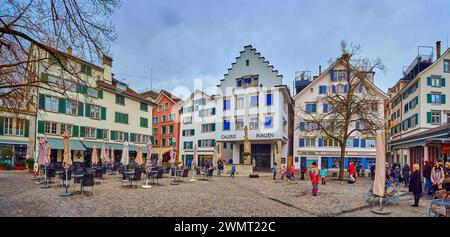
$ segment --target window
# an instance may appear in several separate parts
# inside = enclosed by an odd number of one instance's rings
[[[169,134],[173,134],[174,130],[174,126],[172,125],[170,125],[169,128]]]
[[[323,103],[323,113],[328,113],[328,104],[327,103]]]
[[[288,124],[287,120],[283,117],[283,128],[286,133],[287,131],[288,127],[287,129]]]
[[[273,125],[273,116],[266,116],[265,118],[264,127],[267,128],[271,128]]]
[[[166,134],[167,132],[167,128],[168,127],[164,126],[162,128],[162,134]]]
[[[116,133],[116,137],[115,140],[118,141],[124,141],[125,134],[124,133],[124,132],[117,131]]]
[[[48,134],[52,134],[56,135],[57,133],[57,123],[51,122],[45,122],[45,133]]]
[[[223,110],[230,110],[230,99],[224,99],[223,102]]]
[[[195,134],[195,130],[193,129],[187,129],[189,130],[184,130],[182,131],[182,135],[187,137],[188,136],[194,136]]]
[[[154,136],[156,134],[158,134],[158,128],[153,128],[153,132]]]
[[[163,138],[162,141],[162,146],[165,147],[166,145],[166,139]]]
[[[159,118],[159,117],[154,117],[152,118],[153,124],[157,124],[159,121],[158,122]]]
[[[72,125],[68,124],[61,124],[60,129],[60,134],[64,134],[66,130],[68,130],[70,135],[72,130]]]
[[[89,65],[85,64],[82,64],[81,67],[81,71],[83,74],[90,75],[92,74],[92,69]]]
[[[157,146],[158,146],[158,140],[154,140],[154,145]]]
[[[199,140],[198,145],[200,147],[215,147],[215,140],[213,139],[208,139],[206,140]]]
[[[143,111],[148,112],[148,104],[141,102],[140,103],[140,110]]]
[[[347,147],[353,147],[353,142],[354,140],[350,138],[347,140]]]
[[[431,114],[431,123],[434,124],[441,124],[441,112],[439,111],[432,111]]]
[[[243,84],[244,88],[246,88],[250,87],[252,83],[252,79],[250,78],[244,78],[244,86]]]
[[[193,149],[193,142],[184,142],[183,147],[185,149]]]
[[[228,119],[224,119],[223,122],[223,130],[225,131],[229,131],[230,129],[230,120]]]
[[[259,121],[258,117],[250,117],[249,120],[250,120],[249,123],[249,129],[254,130],[258,129],[259,127],[259,125],[258,121]]]
[[[450,73],[450,60],[444,60],[444,64],[443,71],[446,73]]]
[[[115,122],[117,123],[121,123],[128,124],[128,114],[127,114],[116,112],[115,115]]]
[[[319,94],[326,94],[327,92],[327,86],[319,86]]]
[[[21,119],[17,119],[16,122],[16,136],[24,136],[25,126],[25,120]]]
[[[77,91],[77,85],[74,83],[70,81],[66,80],[64,80],[64,90],[75,92]]]
[[[324,138],[323,141],[323,146],[326,147],[337,147],[339,146],[339,142],[338,141],[331,138]]]
[[[94,88],[92,88],[88,87],[87,90],[87,95],[91,97],[98,98],[98,94],[99,94],[97,90]]]
[[[346,72],[343,70],[335,70],[334,73],[334,78],[332,78],[332,80],[339,81],[341,81],[345,79],[346,77]]]
[[[317,111],[317,104],[315,103],[307,103],[306,106],[306,111],[309,113],[316,113]]]
[[[77,115],[78,102],[76,101],[67,100],[66,103],[66,113],[72,115]]]
[[[447,123],[450,124],[450,113],[445,114],[447,115]]]
[[[313,138],[305,138],[305,147],[315,147],[315,140],[317,139]]]
[[[160,105],[159,104],[158,109],[159,112],[162,111],[162,105]]]
[[[12,135],[13,133],[13,118],[5,118],[4,121],[4,131],[3,131],[5,135]]]
[[[237,79],[236,80],[236,87],[241,88],[242,86],[243,79],[241,78]]]
[[[109,130],[107,129],[103,129],[103,139],[105,140],[109,140]]]
[[[369,148],[375,148],[376,143],[375,145],[375,139],[367,139],[366,142],[366,147]]]
[[[249,66],[249,60],[247,58],[246,62],[246,66]]]
[[[271,106],[272,104],[272,94],[271,93],[267,93],[266,96],[266,106]]]
[[[236,127],[235,130],[240,130],[244,129],[244,119],[243,117],[239,117],[235,119],[235,123]]]
[[[176,114],[169,114],[169,121],[175,121],[176,119]]]
[[[121,95],[117,95],[116,93],[116,104],[121,105],[125,105],[125,97]]]
[[[170,104],[166,103],[164,105],[164,110],[168,110],[169,109],[169,105]]]
[[[202,127],[202,133],[210,132],[214,132],[215,130],[215,124],[213,123],[209,124],[203,124]]]
[[[146,128],[148,127],[148,119],[146,118],[142,118],[141,116],[140,121],[140,126]]]
[[[432,77],[432,86],[435,87],[440,87],[441,85],[441,81],[440,77]]]
[[[215,108],[209,108],[211,109],[207,109],[201,110],[199,112],[199,117],[204,117],[211,116],[215,115]]]
[[[58,106],[58,101],[57,97],[47,96],[45,96],[45,110],[48,111],[53,112],[57,112]]]
[[[435,94],[431,93],[433,94],[428,94],[429,100],[428,98],[429,102],[430,102],[433,104],[439,104],[443,103],[443,97],[446,97],[441,94]],[[430,100],[431,97],[431,101]]]
[[[236,109],[244,109],[244,97],[238,97],[236,100]]]
[[[256,96],[251,96],[250,106],[253,107],[257,107],[259,103],[258,102],[258,97],[259,99],[258,95],[254,95]]]
[[[162,118],[162,122],[165,122],[166,120],[166,115],[163,115]]]
[[[94,128],[86,127],[85,130],[85,137],[88,138],[94,139],[96,138],[97,130],[98,129]]]
[[[192,121],[193,117],[191,116],[189,117],[184,117],[183,120],[183,124],[192,124]]]
[[[90,118],[99,119],[101,118],[101,108],[100,106],[90,105]]]

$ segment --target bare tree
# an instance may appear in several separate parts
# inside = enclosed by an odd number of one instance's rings
[[[48,89],[64,95],[69,88],[62,83],[43,80],[35,68],[37,64],[50,68],[54,65],[58,65],[61,75],[68,74],[75,76],[82,83],[82,79],[79,74],[81,69],[67,60],[68,55],[58,50],[72,48],[75,54],[92,62],[98,62],[102,56],[109,52],[109,44],[117,38],[110,17],[120,5],[120,0],[0,0],[0,107],[7,107],[14,111],[17,107],[17,99],[25,100],[25,103],[34,105],[34,98],[29,94],[39,88]],[[47,52],[43,55],[34,55],[36,49]]]
[[[334,83],[324,96],[317,101],[328,105],[328,111],[321,113],[303,108],[302,107],[299,116],[305,120],[305,127],[299,129],[303,135],[320,136],[326,136],[330,139],[338,143],[340,148],[340,162],[339,179],[344,180],[344,160],[346,152],[347,141],[349,137],[357,135],[362,136],[376,136],[376,131],[383,128],[383,111],[380,107],[384,101],[375,93],[373,81],[374,70],[379,70],[384,71],[384,66],[381,59],[370,59],[358,57],[362,48],[358,45],[352,45],[348,46],[346,42],[342,40],[341,44],[342,56],[335,61],[335,62],[344,64],[345,72],[334,80],[338,83]]]

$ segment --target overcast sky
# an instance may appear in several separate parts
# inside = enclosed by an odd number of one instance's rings
[[[450,35],[450,18],[447,13],[450,8],[450,1],[395,1],[391,0],[381,1],[297,1],[238,0],[228,1],[202,0],[124,0],[122,7],[116,14],[113,20],[119,37],[111,49],[114,60],[113,71],[118,79],[123,80],[136,90],[150,88],[150,69],[153,68],[153,90],[165,89],[170,91],[177,86],[186,86],[190,89],[194,88],[194,79],[202,79],[204,88],[216,86],[245,45],[252,44],[284,77],[283,82],[291,87],[296,71],[311,70],[314,75],[318,74],[318,67],[327,68],[329,59],[340,56],[339,41],[344,40],[362,45],[362,56],[372,58],[380,57],[388,69],[386,73],[376,72],[375,83],[385,91],[401,77],[403,66],[407,66],[417,54],[418,45],[434,46],[437,40],[442,40],[442,52],[447,48]]]

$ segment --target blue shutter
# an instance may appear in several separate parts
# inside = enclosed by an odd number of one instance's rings
[[[365,139],[361,139],[361,148],[365,148],[366,146],[366,140]]]
[[[300,122],[299,128],[300,126],[300,131],[304,131],[305,129],[305,122]]]
[[[272,94],[267,94],[266,97],[266,104],[268,105],[272,105]]]
[[[362,93],[363,91],[363,85],[359,85],[358,91],[360,92],[358,93]]]
[[[332,85],[332,93],[336,93],[336,86],[334,85]]]
[[[357,138],[356,137],[353,141],[353,147],[359,147],[359,139]]]
[[[334,81],[335,77],[335,73],[333,68],[331,68],[330,71],[330,77],[331,81]]]
[[[347,93],[348,91],[348,85],[346,85],[348,84],[344,85],[344,93]]]
[[[299,147],[304,147],[305,146],[305,142],[304,138],[300,138],[299,141]]]
[[[323,106],[323,113],[328,113],[328,104],[324,103]]]
[[[323,138],[319,138],[318,141],[318,145],[319,147],[323,147]]]

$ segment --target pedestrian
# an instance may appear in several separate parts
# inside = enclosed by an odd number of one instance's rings
[[[236,171],[236,168],[234,164],[233,163],[230,173],[230,178],[233,178],[234,179]]]
[[[253,156],[252,161],[253,171],[257,170],[256,169],[256,160]]]
[[[433,193],[431,179],[431,168],[432,170],[431,164],[427,161],[425,161],[425,167],[424,165],[423,175],[425,179],[425,190],[426,190],[428,195],[432,195]]]
[[[403,170],[403,177],[405,185],[405,187],[408,187],[410,176],[410,168],[408,164],[406,163],[404,166],[402,172]]]
[[[362,166],[361,162],[357,162],[356,165],[356,176],[359,177],[360,177],[360,172],[362,168]]]
[[[312,194],[313,196],[317,196],[318,192],[319,183],[320,179],[320,170],[317,166],[317,163],[314,161],[310,170],[310,178],[313,189],[312,187]]]
[[[413,171],[410,176],[409,189],[409,191],[413,193],[414,195],[414,204],[411,206],[415,207],[418,207],[420,197],[422,193],[422,183],[420,174],[419,170],[419,166],[418,164],[414,164],[413,167]]]
[[[273,176],[273,180],[276,180],[277,167],[277,163],[275,162],[274,161],[272,168]]]
[[[450,175],[450,162],[446,162],[444,168],[444,170],[446,178],[448,178]]]
[[[286,165],[284,164],[282,165],[281,166],[281,179],[287,181],[287,175],[288,177],[287,172]]]
[[[374,164],[370,167],[370,171],[371,179],[374,180],[375,176],[375,164]]]
[[[431,175],[431,182],[433,186],[433,194],[437,191],[441,189],[445,178],[444,172],[440,162],[438,161],[439,162],[435,162],[435,166],[432,168]]]
[[[326,185],[326,180],[327,170],[328,169],[324,168],[320,170],[320,174],[321,180],[322,185]]]
[[[355,168],[353,162],[350,162],[348,167],[348,171],[349,177],[348,183],[352,184],[356,182],[356,176],[355,178],[356,173]]]
[[[192,165],[192,161],[189,159],[188,161],[187,159],[186,165],[187,169],[189,169],[190,170]]]
[[[223,169],[223,163],[221,159],[220,158],[217,162],[218,172],[218,176],[220,176]]]
[[[301,176],[300,180],[305,180],[305,177],[304,176],[307,170],[306,165],[304,162],[301,162]]]
[[[290,172],[289,170],[290,176],[290,180],[293,181],[294,181],[295,177],[295,167],[293,164],[290,168]]]
[[[398,184],[400,180],[400,166],[397,164],[394,169],[394,173],[393,178],[395,183]]]
[[[233,159],[231,158],[228,160],[228,164],[233,164]]]

